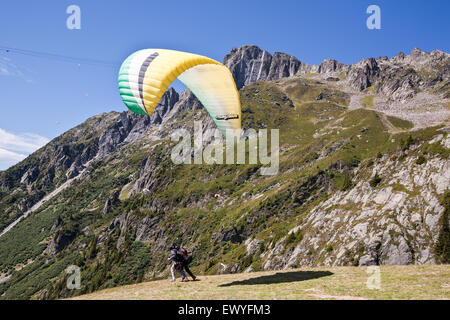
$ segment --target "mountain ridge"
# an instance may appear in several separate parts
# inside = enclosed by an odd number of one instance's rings
[[[315,69],[311,69],[294,57],[280,53],[269,56],[256,46],[245,46],[230,52],[224,59],[240,87],[244,128],[280,128],[280,173],[272,178],[259,175],[261,164],[234,166],[219,165],[177,166],[171,163],[169,133],[176,128],[192,128],[193,120],[203,120],[203,129],[214,128],[214,123],[191,92],[168,89],[151,117],[124,112],[111,112],[95,116],[58,137],[20,163],[0,174],[0,231],[28,211],[28,216],[0,237],[0,294],[7,298],[55,298],[90,292],[102,288],[167,276],[165,253],[168,243],[178,241],[188,244],[195,254],[194,271],[207,274],[246,272],[308,266],[399,264],[416,264],[448,262],[448,249],[445,219],[450,178],[447,93],[448,83],[448,55],[414,53],[413,58],[402,54],[390,59],[397,65],[413,62],[433,69],[442,58],[446,66],[433,72],[429,82],[411,81],[418,74],[398,66],[402,76],[392,75],[394,63],[381,58],[364,60],[352,68],[328,59]],[[69,264],[80,265],[86,286],[80,291],[68,291],[64,286],[64,268]],[[423,111],[414,104],[424,95],[431,95],[428,118],[415,120]],[[378,88],[360,88],[380,79],[392,79]],[[380,102],[387,93],[392,101]],[[443,78],[439,84],[433,82],[437,75]]]

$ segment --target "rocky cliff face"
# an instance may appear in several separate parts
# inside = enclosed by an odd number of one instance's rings
[[[88,168],[91,162],[106,159],[113,152],[135,141],[147,133],[149,127],[154,126],[161,123],[164,116],[171,111],[179,100],[179,94],[171,87],[164,95],[151,117],[135,114],[128,112],[103,114],[91,118],[81,125],[70,130],[63,135],[53,140],[48,144],[19,164],[11,168],[0,176],[0,190],[6,193],[14,192],[20,194],[20,201],[8,207],[3,213],[3,218],[0,222],[0,230],[25,213],[29,214],[38,208],[32,208],[47,195],[53,192],[59,192],[69,186],[72,180],[77,177]]]
[[[236,81],[238,88],[251,84],[257,81],[268,81],[314,73],[321,75],[320,79],[330,78],[343,81],[345,85],[358,91],[363,91],[369,88],[396,101],[405,101],[412,98],[419,92],[429,90],[433,88],[443,93],[445,98],[449,98],[448,88],[450,81],[450,55],[436,49],[430,53],[414,48],[409,56],[401,52],[391,59],[387,57],[369,58],[351,65],[346,65],[333,59],[324,60],[319,66],[309,65],[290,55],[277,52],[273,55],[255,46],[244,46],[238,49],[233,49],[230,54],[226,55],[223,62],[231,71]]]
[[[423,52],[418,49],[414,49],[409,56],[401,53],[391,59],[383,57],[377,59],[371,58],[350,66],[348,69],[347,81],[356,89],[363,90],[369,87],[373,86],[376,91],[384,94],[396,100],[404,100],[412,98],[418,91],[430,89],[442,82],[448,82],[450,78],[450,74],[448,68],[450,61],[449,55],[436,50],[431,53]]]
[[[308,70],[311,68],[292,56],[284,53],[277,52],[272,56],[269,52],[262,50],[258,47],[253,45],[254,46],[243,46],[238,49],[234,48],[231,53],[225,56],[223,62],[230,70],[236,82],[238,89],[258,81],[276,80],[282,78],[292,76],[302,71]]]
[[[273,249],[265,255],[264,269],[287,268],[297,265],[347,265],[352,264],[361,266],[368,265],[395,265],[436,263],[436,257],[433,253],[433,243],[437,242],[441,226],[440,221],[445,209],[440,202],[441,197],[448,190],[450,178],[450,161],[437,157],[429,157],[425,163],[417,162],[420,145],[411,146],[406,158],[399,162],[400,151],[393,155],[382,157],[368,167],[361,166],[354,170],[354,186],[348,190],[338,192],[312,209],[305,217],[302,223],[289,231],[289,235],[297,233],[302,234],[302,238],[297,245],[286,250],[286,237],[273,245]],[[370,180],[379,173],[381,183],[374,189],[370,184]],[[442,135],[438,135],[433,142],[437,141],[443,145],[450,145],[450,136],[442,142]]]
[[[320,65],[317,71],[318,73],[322,73],[341,72],[345,71],[344,72],[348,71],[348,66],[333,59],[325,59]]]
[[[124,112],[112,112],[93,117],[57,138],[22,162],[0,174],[0,272],[6,280],[0,284],[0,295],[5,298],[49,298],[64,297],[113,286],[167,276],[166,249],[168,243],[181,242],[195,253],[195,272],[207,274],[321,265],[418,264],[448,262],[447,243],[448,206],[450,171],[448,159],[450,144],[446,119],[437,107],[427,110],[427,114],[441,120],[421,127],[389,113],[396,105],[382,109],[379,103],[386,94],[393,100],[428,94],[436,104],[447,103],[448,55],[441,52],[401,54],[393,58],[366,59],[349,67],[334,60],[326,60],[319,66],[309,66],[286,54],[276,53],[272,55],[254,46],[246,46],[231,51],[224,59],[240,88],[244,128],[280,128],[280,173],[271,177],[260,176],[261,165],[174,165],[170,158],[173,145],[168,136],[176,128],[192,129],[193,119],[202,119],[206,128],[214,128],[214,123],[192,93],[187,90],[179,94],[172,89],[167,91],[151,117]],[[69,263],[82,267],[84,287],[80,292],[66,291],[64,284],[64,269]],[[358,99],[372,95],[374,108],[360,106]],[[431,70],[426,76],[419,70]]]

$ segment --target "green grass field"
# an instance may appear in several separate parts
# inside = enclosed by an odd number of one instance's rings
[[[101,300],[114,299],[214,299],[222,300],[243,299],[331,299],[335,300],[348,299],[450,299],[450,265],[428,265],[424,266],[380,266],[379,289],[368,287],[367,283],[373,283],[368,279],[374,275],[367,267],[339,267],[305,268],[288,270],[206,276],[199,276],[200,281],[180,282],[179,278],[173,283],[168,280],[159,280],[98,291],[91,294],[76,297],[75,299]]]
[[[388,121],[397,128],[402,129],[412,129],[414,126],[415,125],[411,122],[406,120],[391,116],[387,116]]]
[[[361,105],[366,106],[364,107],[372,109],[374,108],[374,104],[373,103],[374,97],[373,95],[369,95],[362,98],[360,100]]]

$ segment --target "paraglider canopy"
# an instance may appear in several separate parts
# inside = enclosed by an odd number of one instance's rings
[[[225,135],[227,129],[231,129],[236,137],[240,134],[241,124],[241,108],[238,91],[232,75],[226,66],[210,58],[190,53],[164,49],[146,49],[135,52],[124,61],[120,69],[118,81],[120,94],[124,102],[130,110],[136,113],[151,115],[162,96],[172,82],[177,78],[198,98],[216,124],[219,130]]]

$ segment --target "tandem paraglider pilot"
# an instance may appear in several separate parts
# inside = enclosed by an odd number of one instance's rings
[[[193,281],[197,280],[196,276],[193,274],[189,268],[189,265],[192,261],[192,255],[189,255],[188,251],[174,244],[169,248],[170,254],[168,260],[172,262],[171,271],[171,281],[174,282],[175,280],[175,271],[181,274],[182,280],[180,281],[184,282],[189,281],[184,272],[185,270],[189,275]]]

